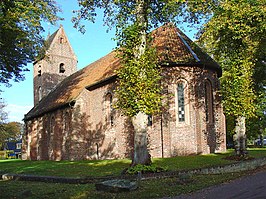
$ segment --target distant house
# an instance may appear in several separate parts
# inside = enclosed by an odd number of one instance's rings
[[[116,99],[114,91],[117,86],[116,82],[117,78],[115,70],[121,67],[120,61],[115,52],[111,52],[95,62],[76,72],[77,60],[65,33],[61,26],[48,40],[48,49],[44,58],[34,63],[34,106],[25,116],[26,133],[23,138],[23,159],[38,160],[71,160],[92,159],[123,158],[132,156],[133,142],[133,131],[131,122],[112,106]],[[152,157],[168,157],[195,154],[206,154],[226,151],[225,120],[221,103],[220,86],[219,78],[222,74],[221,67],[208,55],[204,52],[181,31],[173,25],[169,24],[158,28],[152,32],[153,44],[158,54],[158,62],[161,66],[163,78],[162,82],[165,107],[161,115],[155,115],[150,118],[148,135],[149,151]]]
[[[9,155],[17,158],[21,157],[22,141],[23,140],[18,140],[20,141],[14,141],[6,142],[4,145],[4,150],[13,151],[14,151],[14,153],[10,153]]]

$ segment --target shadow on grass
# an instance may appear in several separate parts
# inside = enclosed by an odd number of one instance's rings
[[[34,175],[57,176],[79,177],[92,176],[97,176],[116,175],[120,175],[121,171],[130,166],[131,161],[126,159],[122,160],[102,160],[80,161],[60,161],[56,162],[52,161],[29,161],[19,160],[15,161],[11,160],[0,160],[0,173],[7,173],[26,174]]]
[[[120,160],[94,160],[72,161],[36,161],[14,160],[0,160],[0,173],[30,174],[33,175],[60,176],[73,177],[86,177],[116,175],[120,175],[122,171],[130,166],[132,160],[126,159]],[[153,158],[152,161],[156,166],[166,168],[170,171],[186,170],[228,164],[234,162],[231,160],[226,160],[224,157],[231,155],[234,150],[230,150],[226,153],[221,153],[206,155],[185,156],[181,156],[170,158]],[[250,155],[256,158],[265,157],[266,155],[266,150],[262,149],[253,149],[249,151]]]

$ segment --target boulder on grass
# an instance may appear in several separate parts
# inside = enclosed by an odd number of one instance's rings
[[[138,183],[127,180],[121,179],[116,179],[112,180],[109,180],[105,181],[95,184],[96,188],[96,190],[101,191],[117,193],[120,192],[125,192],[135,190],[137,189],[137,184]]]

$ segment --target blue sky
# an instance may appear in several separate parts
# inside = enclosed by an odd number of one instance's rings
[[[116,44],[113,40],[115,33],[115,29],[113,29],[107,33],[107,27],[103,25],[103,19],[100,13],[95,23],[87,22],[85,23],[86,27],[86,32],[84,35],[79,32],[74,28],[71,22],[72,15],[72,10],[77,10],[78,8],[77,1],[62,0],[58,0],[57,3],[61,6],[62,12],[60,16],[64,18],[64,21],[60,21],[56,26],[52,26],[46,23],[44,25],[46,32],[44,33],[45,37],[48,35],[48,32],[53,33],[59,28],[60,24],[62,24],[74,51],[78,58],[78,69],[80,69],[95,61],[110,52],[114,48]],[[5,109],[8,114],[8,121],[16,121],[21,122],[24,116],[33,106],[33,79],[32,64],[27,64],[30,71],[25,73],[25,80],[18,83],[12,81],[12,87],[7,88],[2,85],[0,87],[1,90],[3,90],[0,97],[4,100],[7,105],[6,109]],[[193,31],[191,32],[186,31],[186,33],[191,39],[193,35]]]

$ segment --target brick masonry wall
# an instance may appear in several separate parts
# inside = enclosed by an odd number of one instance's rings
[[[27,130],[27,135],[23,145],[23,155],[24,159],[40,160],[44,159],[57,160],[67,159],[70,160],[119,158],[132,157],[133,141],[133,128],[128,118],[124,116],[117,110],[109,110],[108,96],[113,95],[113,103],[115,103],[114,92],[115,86],[114,82],[91,90],[84,89],[81,94],[77,97],[74,107],[69,106],[47,114],[41,117],[26,122]],[[222,113],[221,98],[219,95],[219,80],[214,72],[190,67],[180,67],[170,68],[164,70],[164,78],[163,82],[165,98],[164,99],[164,105],[162,114],[153,117],[153,125],[148,128],[148,142],[150,153],[152,157],[170,157],[179,155],[206,154],[210,153],[212,149],[216,150],[212,152],[222,152],[226,150],[224,116]],[[206,123],[205,96],[204,81],[209,80],[213,89],[213,119],[212,124]],[[185,121],[180,123],[177,119],[178,117],[177,110],[177,83],[183,82],[185,86]],[[111,122],[111,112],[113,117],[113,122]]]
[[[123,158],[127,157],[131,155],[132,139],[133,134],[130,125],[127,121],[126,117],[122,116],[118,110],[108,110],[109,107],[107,97],[112,95],[113,100],[113,104],[115,103],[114,92],[115,85],[112,83],[90,91],[83,92],[76,104],[76,106],[80,106],[84,112],[88,114],[88,121],[90,125],[89,132],[89,137],[95,139],[90,139],[91,150],[90,155],[92,154],[92,157],[101,159],[114,158]],[[112,114],[113,120],[111,123],[110,114]],[[87,98],[82,96],[87,95]]]

